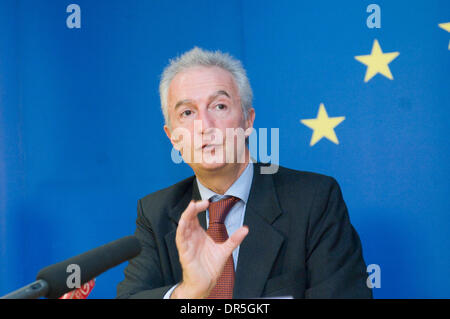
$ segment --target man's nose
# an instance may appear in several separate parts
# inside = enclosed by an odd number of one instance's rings
[[[207,134],[213,130],[214,130],[214,120],[210,114],[209,115],[208,110],[204,110],[199,112],[199,116],[198,118],[201,122],[202,127],[200,133],[204,135]]]

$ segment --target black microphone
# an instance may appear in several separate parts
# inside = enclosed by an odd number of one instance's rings
[[[58,298],[64,294],[74,289],[73,287],[70,288],[67,282],[69,275],[68,266],[75,265],[79,267],[80,273],[80,283],[81,285],[93,279],[104,272],[122,263],[139,255],[141,251],[141,246],[139,240],[134,236],[127,236],[61,262],[51,265],[40,270],[37,276],[37,281],[4,296],[0,299],[32,299],[41,297],[54,298]]]

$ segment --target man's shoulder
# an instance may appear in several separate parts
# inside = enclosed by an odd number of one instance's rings
[[[277,195],[281,201],[292,203],[294,205],[307,204],[312,201],[321,202],[326,202],[334,192],[341,193],[340,187],[335,178],[321,173],[294,169],[280,166],[277,173],[273,174],[273,182]]]
[[[280,165],[277,173],[273,174],[275,183],[285,185],[296,186],[304,188],[326,188],[338,183],[333,177],[320,173],[308,171],[298,170],[281,166]]]
[[[159,190],[149,194],[145,196],[140,199],[141,204],[143,207],[151,205],[154,210],[156,209],[163,208],[168,205],[172,205],[177,202],[187,193],[185,192],[191,191],[195,175],[187,178],[168,187]]]
[[[295,216],[320,216],[324,210],[329,204],[331,200],[336,203],[341,202],[342,198],[341,188],[335,178],[321,173],[298,170],[282,167],[281,166],[273,178],[275,189],[280,203],[284,208],[284,212],[295,212]],[[298,211],[302,211],[306,214],[297,214]]]

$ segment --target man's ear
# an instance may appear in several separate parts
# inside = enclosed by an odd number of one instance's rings
[[[174,149],[178,150],[178,151],[182,152],[182,141],[184,141],[184,134],[189,134],[186,136],[190,136],[189,131],[183,128],[177,128],[173,131],[166,125],[163,126],[164,130],[172,145]]]
[[[170,141],[173,146],[174,144],[171,138],[172,133],[170,129],[167,125],[163,125],[165,126],[163,127],[166,134]]]
[[[250,108],[247,112],[247,118],[245,122],[245,128],[246,130],[250,128],[254,129],[253,128],[253,124],[255,119],[255,112],[254,108]]]

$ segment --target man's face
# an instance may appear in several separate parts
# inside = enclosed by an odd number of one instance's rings
[[[230,138],[230,132],[245,131],[247,137],[253,126],[254,114],[254,109],[249,110],[246,121],[244,117],[239,92],[231,74],[227,71],[218,67],[194,67],[176,75],[171,82],[168,93],[168,111],[171,127],[164,125],[164,130],[176,149],[180,150],[183,158],[194,170],[199,169],[213,170],[225,166],[231,162],[235,163],[243,159],[245,148],[242,138],[235,136]]]

